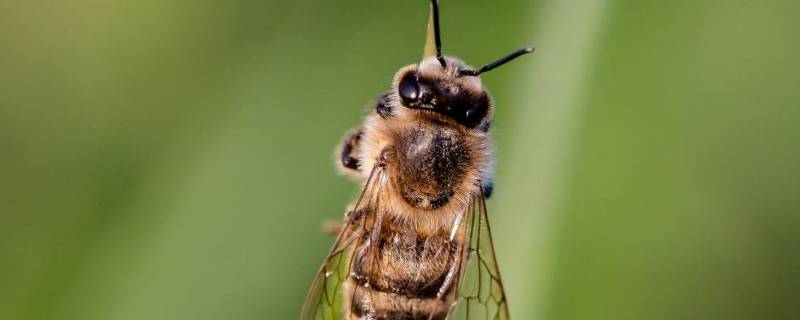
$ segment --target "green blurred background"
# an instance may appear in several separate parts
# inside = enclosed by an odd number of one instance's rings
[[[421,56],[428,10],[426,1],[182,1],[15,1],[0,1],[0,319],[295,319],[306,290],[332,240],[320,232],[321,220],[340,217],[359,187],[335,174],[331,152],[345,131],[359,123],[368,102],[386,89],[395,70]],[[795,1],[714,0],[710,1],[469,1],[442,0],[444,50],[478,66],[528,43],[538,51],[482,77],[498,104],[493,134],[497,144],[496,195],[489,203],[499,258],[515,319],[796,319],[800,311],[800,120],[799,3]]]

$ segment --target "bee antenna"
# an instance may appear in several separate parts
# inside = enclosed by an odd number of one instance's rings
[[[446,68],[446,64],[445,60],[442,56],[441,49],[441,42],[439,22],[439,15],[438,0],[431,0],[432,17],[433,19],[434,35],[436,51],[436,59],[439,61],[443,68]]]
[[[464,69],[459,71],[459,76],[477,76],[482,73],[489,71],[498,67],[522,55],[534,52],[535,48],[531,47],[525,47],[517,50],[506,56],[488,64],[484,66],[477,70]]]

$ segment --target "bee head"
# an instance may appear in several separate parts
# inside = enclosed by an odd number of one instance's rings
[[[517,50],[506,56],[501,58],[478,69],[471,68],[456,58],[443,56],[441,38],[439,18],[439,6],[437,0],[430,0],[431,12],[428,28],[424,57],[422,62],[403,68],[395,75],[393,89],[399,99],[400,104],[407,108],[420,110],[421,113],[432,112],[443,115],[468,128],[472,128],[484,124],[488,124],[492,111],[492,104],[488,93],[481,83],[479,75],[502,65],[522,55],[533,52],[533,48],[528,47]]]
[[[450,57],[442,57],[446,63],[444,67],[437,58],[433,57],[421,61],[421,63],[408,66],[402,69],[396,74],[393,88],[401,105],[406,108],[418,110],[423,114],[430,113],[442,115],[468,128],[474,128],[490,119],[492,109],[491,98],[481,82],[479,77],[462,75],[462,70],[472,70],[458,59]]]

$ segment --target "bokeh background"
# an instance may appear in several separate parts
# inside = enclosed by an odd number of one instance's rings
[[[321,220],[341,217],[346,204],[354,198],[359,187],[334,172],[331,152],[343,133],[360,122],[368,103],[386,88],[395,70],[421,57],[428,8],[426,1],[275,1],[269,0],[13,1],[0,1],[0,319],[295,319],[306,290],[332,240],[320,232]],[[528,43],[537,46],[537,52],[483,76],[498,105],[493,131],[497,146],[496,195],[489,203],[499,258],[515,319],[796,319],[800,311],[800,121],[799,2],[790,0],[556,1],[442,1],[444,50],[478,66]]]

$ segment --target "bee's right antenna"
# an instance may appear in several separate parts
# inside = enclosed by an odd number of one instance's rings
[[[484,66],[477,70],[464,69],[459,71],[459,76],[476,76],[482,73],[489,71],[502,65],[522,55],[534,52],[535,48],[531,47],[525,47],[517,50],[506,56]]]

